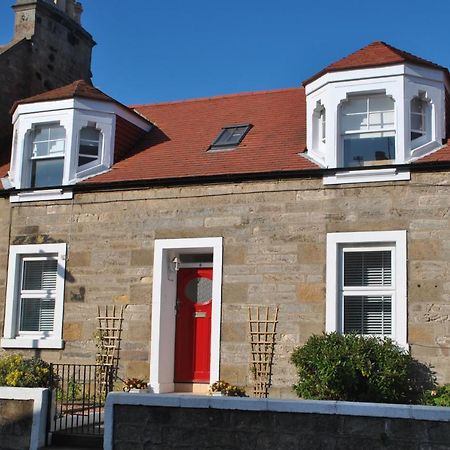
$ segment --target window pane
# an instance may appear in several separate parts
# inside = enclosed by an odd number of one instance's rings
[[[394,103],[393,99],[387,96],[372,96],[374,97],[369,97],[369,109],[371,112],[378,111],[393,111],[394,109]]]
[[[62,185],[63,174],[64,166],[64,158],[55,158],[51,159],[33,160],[32,168],[31,187],[59,186]]]
[[[358,115],[343,116],[343,121],[342,125],[343,129],[343,132],[350,131],[356,131],[363,130],[367,129],[367,114],[356,114]]]
[[[352,333],[376,335],[390,335],[392,332],[392,318],[391,305],[392,301],[391,296],[344,296],[344,333]]]
[[[342,104],[342,110],[343,114],[363,113],[366,114],[367,112],[367,98],[357,97],[359,98],[352,98]]]
[[[423,131],[424,129],[423,116],[418,114],[412,114],[411,117],[411,129],[417,131]]]
[[[93,127],[86,127],[81,130],[80,135],[80,140],[86,140],[97,141],[98,143],[100,136],[100,131]]]
[[[411,112],[414,113],[419,113],[419,114],[423,113],[424,105],[424,101],[419,98],[415,97],[411,102]]]
[[[356,135],[352,137],[348,136],[344,139],[344,166],[362,166],[365,162],[378,161],[386,161],[395,159],[395,136],[381,137],[374,137],[373,133],[365,135]]]
[[[22,290],[52,290],[56,289],[57,269],[57,260],[25,260],[23,268],[23,279]]]
[[[239,144],[247,130],[249,129],[250,125],[243,125],[245,126],[233,127],[228,127],[224,128],[218,138],[213,142],[212,146],[230,146]]]
[[[388,112],[375,112],[369,114],[369,122],[370,128],[394,128],[394,113],[391,111]]]
[[[26,298],[22,298],[21,303],[21,313],[19,331],[53,331],[55,303],[55,299]]]
[[[50,137],[50,128],[48,127],[40,127],[35,129],[34,133],[33,142],[37,142],[48,141]]]
[[[32,156],[35,157],[43,156],[47,156],[48,154],[48,146],[49,146],[48,142],[42,142],[40,143],[34,143],[33,146]]]
[[[49,130],[49,139],[52,140],[64,140],[65,138],[65,131],[64,127],[60,126],[51,126]]]
[[[391,257],[391,250],[384,251],[344,251],[344,286],[391,286],[392,282]]]
[[[49,154],[62,153],[64,153],[64,146],[65,142],[64,140],[61,140],[57,141],[49,141]]]

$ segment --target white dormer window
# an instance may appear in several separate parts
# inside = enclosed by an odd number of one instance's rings
[[[64,128],[58,124],[48,124],[35,127],[32,133],[30,187],[59,186],[63,184],[65,145],[66,134]]]
[[[411,126],[411,145],[413,149],[418,147],[428,142],[431,138],[430,134],[431,128],[431,107],[425,98],[425,93],[421,92],[418,96],[414,97],[411,101],[411,116],[410,120]]]
[[[410,180],[408,164],[441,147],[445,135],[445,96],[450,87],[444,69],[414,64],[409,62],[368,67],[353,68],[350,60],[348,69],[326,71],[318,77],[306,82],[305,88],[307,107],[307,155],[321,167],[331,169],[324,177],[324,184],[393,181]],[[385,44],[375,44],[379,47]]]
[[[326,112],[324,106],[318,101],[314,113],[313,124],[314,128],[313,132],[314,136],[314,147],[322,147],[326,142]]]
[[[100,130],[99,130],[94,126],[88,126],[81,129],[80,134],[80,140],[78,158],[78,167],[83,170],[93,166],[98,163],[99,156],[101,153],[103,138]]]
[[[383,94],[374,94],[376,95],[352,96],[342,103],[341,112],[342,159],[341,166],[349,167],[392,163],[395,159],[395,103],[391,98]]]

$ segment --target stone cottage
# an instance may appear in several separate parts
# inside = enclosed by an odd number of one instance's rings
[[[36,354],[49,361],[91,363],[95,360],[95,318],[98,305],[125,305],[120,375],[148,378],[154,392],[201,391],[220,378],[241,385],[251,386],[248,306],[279,305],[279,315],[271,397],[291,397],[295,372],[289,362],[291,351],[312,335],[327,331],[350,332],[391,337],[421,361],[434,365],[440,382],[449,382],[450,314],[450,148],[448,144],[449,70],[382,42],[374,42],[324,69],[296,88],[233,95],[151,105],[126,106],[82,80],[15,102],[12,108],[13,137],[8,159],[1,167],[0,214],[0,311],[3,350]]]

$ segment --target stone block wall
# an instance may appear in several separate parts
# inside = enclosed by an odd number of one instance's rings
[[[434,366],[441,382],[450,382],[450,314],[449,310],[450,288],[450,192],[447,173],[412,173],[411,182],[361,184],[323,187],[321,179],[286,180],[87,193],[76,193],[74,201],[46,202],[9,205],[7,199],[0,204],[0,220],[8,221],[11,215],[10,244],[41,242],[67,242],[68,251],[64,314],[64,337],[66,345],[65,351],[41,350],[40,356],[51,362],[93,363],[95,356],[94,334],[97,305],[122,305],[126,306],[121,360],[121,376],[149,378],[151,307],[154,240],[162,238],[224,237],[224,248],[220,377],[234,384],[251,386],[251,375],[249,370],[250,350],[247,334],[247,305],[280,304],[279,323],[271,397],[291,397],[295,371],[289,362],[290,355],[295,347],[304,343],[310,335],[323,333],[325,324],[326,236],[328,232],[408,230],[408,339],[414,356]],[[7,247],[5,232],[0,239],[0,280],[5,280]]]
[[[30,442],[33,417],[33,400],[16,400],[0,399],[0,450],[22,450],[30,448]]]
[[[212,408],[149,406],[136,406],[115,404],[113,413],[112,442],[114,450],[157,450],[162,449],[207,450],[275,450],[298,449],[310,450],[395,449],[421,450],[428,449],[448,449],[450,440],[450,422],[446,421],[433,421],[386,417],[372,417],[360,415],[324,414],[301,412],[285,412],[265,410],[235,410],[229,404],[222,408],[217,404]],[[248,409],[257,409],[254,404]]]

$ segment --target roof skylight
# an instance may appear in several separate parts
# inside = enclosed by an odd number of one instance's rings
[[[231,148],[239,145],[251,127],[251,124],[241,124],[239,125],[232,125],[223,127],[221,131],[211,145],[210,149],[222,149]]]

